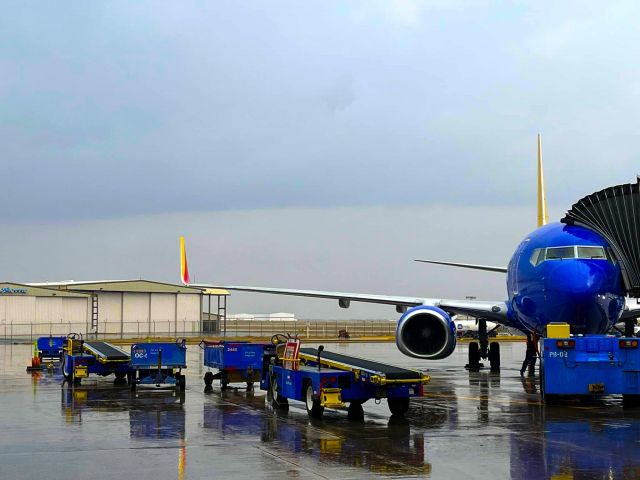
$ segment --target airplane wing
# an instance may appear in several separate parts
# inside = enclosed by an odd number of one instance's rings
[[[432,260],[418,259],[413,260],[418,262],[434,264],[450,266],[487,271],[502,273],[507,273],[507,268],[505,267],[492,266],[473,264],[460,263],[454,262],[449,262]]]
[[[330,299],[338,300],[339,304],[342,308],[348,308],[351,301],[395,305],[398,312],[403,313],[407,307],[412,307],[420,305],[429,305],[438,307],[453,315],[458,314],[468,315],[474,317],[481,317],[508,326],[512,326],[507,314],[507,304],[503,301],[496,302],[457,300],[411,297],[324,291],[245,286],[235,286],[204,284],[190,284],[189,286],[197,288],[220,288],[233,291],[241,291],[285,295]]]

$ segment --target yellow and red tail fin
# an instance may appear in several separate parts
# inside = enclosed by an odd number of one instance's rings
[[[539,133],[537,137],[538,157],[538,222],[538,227],[545,226],[548,222],[548,218],[546,202],[546,195],[544,181],[544,177],[541,142],[541,136]]]
[[[190,281],[186,253],[184,237],[180,235],[180,251],[181,273],[181,280],[184,285],[189,285]]]

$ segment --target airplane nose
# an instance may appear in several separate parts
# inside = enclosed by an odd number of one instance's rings
[[[601,290],[605,276],[603,270],[597,265],[584,262],[558,260],[545,278],[545,286],[548,291],[552,291],[561,292],[577,296],[586,296],[598,294]]]

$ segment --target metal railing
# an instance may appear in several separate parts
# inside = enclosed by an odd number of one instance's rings
[[[195,336],[212,337],[222,337],[223,324],[216,319],[199,321],[175,320],[168,321],[106,322],[99,323],[97,331],[91,331],[90,325],[84,322],[14,323],[0,323],[0,342],[10,343],[16,341],[32,341],[41,336],[62,336],[72,332],[82,333],[87,338],[118,339],[152,337],[191,337]],[[304,338],[337,338],[347,332],[350,338],[361,337],[394,336],[397,322],[385,320],[350,320],[346,321],[326,320],[265,320],[227,319],[226,324],[226,337],[269,337],[277,333],[292,333]]]

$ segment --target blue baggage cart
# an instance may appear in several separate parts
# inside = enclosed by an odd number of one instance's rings
[[[252,389],[254,382],[260,382],[263,370],[268,369],[268,360],[265,365],[265,353],[271,353],[275,352],[275,346],[266,342],[230,342],[226,341],[212,342],[202,341],[201,345],[204,349],[204,365],[219,370],[215,373],[208,371],[204,376],[205,386],[210,387],[215,379],[219,379],[222,391],[226,389],[229,383],[246,383],[248,389]]]
[[[183,338],[174,342],[153,342],[133,344],[131,348],[131,357],[130,366],[133,371],[133,379],[131,383],[132,391],[138,387],[161,388],[178,388],[183,392],[186,386],[185,377],[180,371],[187,367],[186,360],[186,343]]]
[[[41,360],[48,361],[60,361],[62,356],[63,350],[65,344],[66,338],[65,336],[47,336],[43,337],[39,337],[36,342],[37,353]]]

